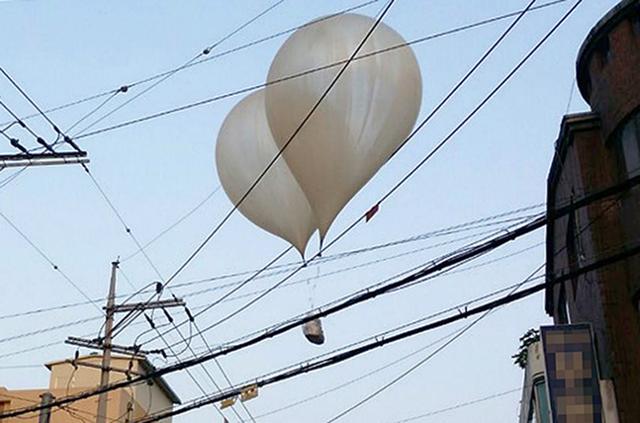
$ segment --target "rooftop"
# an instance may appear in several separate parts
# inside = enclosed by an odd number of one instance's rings
[[[152,379],[157,385],[174,404],[181,404],[181,400],[168,384],[165,379],[160,376],[152,378]],[[134,359],[138,361],[140,366],[146,375],[155,372],[156,368],[145,357],[139,356],[134,358]],[[101,360],[101,355],[95,354],[91,354],[77,357],[77,361]],[[67,360],[58,360],[44,364],[50,370],[55,366],[65,364],[71,364],[70,360],[66,359]],[[119,355],[113,355],[111,360],[118,360],[129,361],[131,357]]]
[[[597,23],[591,30],[583,42],[578,54],[576,64],[576,71],[578,86],[584,99],[588,101],[590,93],[587,69],[588,61],[600,41],[604,37],[617,25],[631,14],[640,10],[640,0],[622,0],[600,19]]]

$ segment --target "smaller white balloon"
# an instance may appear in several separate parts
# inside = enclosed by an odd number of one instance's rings
[[[264,104],[264,91],[260,90],[247,96],[236,105],[227,116],[219,132],[216,147],[216,160],[217,170],[222,187],[231,201],[236,205],[264,170],[278,153],[278,149],[273,139],[267,120]],[[317,228],[314,215],[310,205],[283,157],[277,160],[238,208],[243,215],[259,227],[288,241],[304,256],[306,246],[312,234]]]

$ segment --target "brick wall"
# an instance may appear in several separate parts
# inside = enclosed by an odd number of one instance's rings
[[[607,140],[621,121],[640,105],[640,28],[636,10],[633,15],[620,21],[607,33],[593,40],[593,48],[589,50],[585,59],[586,66],[590,83],[589,98],[585,99],[601,117],[604,139]],[[585,72],[580,68],[577,72]]]

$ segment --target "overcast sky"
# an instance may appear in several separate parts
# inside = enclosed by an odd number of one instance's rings
[[[577,51],[592,25],[617,2],[613,0],[585,1],[553,37],[492,101],[388,201],[371,222],[359,225],[324,255],[392,241],[544,202],[547,176],[562,114],[583,110],[587,107],[573,86]],[[264,9],[275,1],[109,1],[4,1],[0,6],[2,65],[39,104],[47,109],[117,87],[178,66]],[[216,136],[225,115],[243,96],[236,96],[178,113],[77,141],[91,157],[90,169],[141,244],[150,240],[210,195],[219,184],[213,158]],[[0,210],[90,298],[106,296],[111,260],[136,252],[136,246],[86,174],[77,166],[29,168],[0,190]],[[234,383],[245,382],[275,369],[321,354],[520,281],[545,261],[541,230],[476,261],[482,263],[514,253],[508,259],[440,278],[374,300],[324,320],[327,342],[322,346],[310,345],[298,330],[219,360]],[[543,309],[542,293],[496,311],[416,371],[341,421],[392,422],[514,389],[522,385],[522,371],[511,363],[520,337],[527,329],[551,322]],[[485,228],[408,243],[307,268],[291,280],[319,279],[280,289],[204,336],[212,347],[309,310],[311,302],[317,306],[428,261],[483,235]],[[380,170],[340,214],[328,236],[330,240],[366,210],[439,142],[501,79],[574,2],[568,2],[528,14],[479,71],[402,152]],[[279,38],[182,71],[95,126],[100,128],[263,82],[272,59],[285,37]],[[85,301],[6,221],[0,219],[0,274],[2,278],[1,315]],[[321,392],[378,369],[461,328],[462,322],[374,351],[344,364],[264,388],[247,406],[255,417]],[[423,100],[420,116],[424,118],[510,23],[506,20],[413,46],[423,76]],[[173,283],[177,284],[260,267],[287,245],[236,214]],[[397,0],[383,21],[410,40],[524,8],[529,1]],[[35,365],[72,356],[76,349],[61,342],[69,335],[95,336],[101,320],[92,321],[0,343],[0,386],[11,388],[41,388],[49,384],[46,368],[10,369],[6,366]],[[198,210],[148,248],[148,255],[165,279],[170,276],[232,206],[223,192],[218,191]],[[346,387],[296,407],[258,419],[262,422],[325,421],[385,384],[430,353],[434,346]],[[219,52],[358,4],[354,1],[286,1],[220,45]],[[518,417],[518,392],[416,421],[479,422],[512,422]],[[84,305],[24,317],[0,319],[0,339],[98,315],[94,306]],[[129,293],[159,278],[141,254],[123,263],[118,282],[119,293]],[[107,97],[48,114],[64,130]],[[34,109],[1,77],[0,98],[19,115],[30,115]],[[202,329],[252,298],[248,296],[221,304],[196,319]],[[169,375],[168,381],[184,401],[202,394],[186,374]],[[193,310],[217,300],[224,289],[184,297]],[[211,406],[174,420],[178,422],[221,421]],[[242,279],[234,278],[174,288],[177,296]],[[249,294],[275,283],[281,275],[253,281],[238,294]],[[54,134],[42,118],[27,120],[32,129],[50,141]],[[101,114],[141,92],[142,85],[111,99]],[[119,344],[129,343],[146,327],[143,320],[116,339]],[[329,273],[417,249],[423,250],[338,274]],[[201,368],[192,372],[208,393],[215,390]],[[27,132],[10,129],[29,148],[37,146]],[[379,1],[357,11],[374,17],[383,5]],[[206,366],[221,385],[228,386],[213,363]],[[190,346],[201,353],[204,344],[196,337]],[[1,141],[0,153],[14,152],[7,142]],[[17,354],[11,353],[56,342],[51,346]],[[0,172],[0,182],[14,173],[6,169]],[[282,262],[299,259],[292,251]],[[233,413],[225,413],[230,422],[238,420]],[[318,250],[315,237],[308,251]],[[173,311],[177,320],[185,317],[181,311]],[[154,357],[157,367],[166,363]]]

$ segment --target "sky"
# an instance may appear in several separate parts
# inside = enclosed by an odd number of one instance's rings
[[[385,203],[372,221],[360,224],[324,253],[330,255],[406,238],[544,202],[547,175],[563,114],[588,110],[574,86],[576,53],[589,30],[617,1],[611,0],[585,0],[552,38],[460,132]],[[0,385],[12,389],[45,387],[49,381],[44,363],[73,356],[75,348],[62,342],[68,336],[96,336],[100,328],[99,312],[90,304],[19,317],[7,315],[85,301],[68,280],[102,303],[107,291],[111,261],[136,253],[137,246],[89,178],[79,166],[31,167],[0,189],[0,211],[64,272],[58,272],[4,220],[0,220],[0,271],[3,293],[0,297]],[[35,0],[0,2],[1,65],[44,110],[109,90],[179,66],[269,6],[275,1],[124,1]],[[209,201],[144,250],[165,279],[178,268],[233,205],[219,187],[214,161],[215,138],[227,113],[242,98],[241,94],[178,113],[77,140],[90,157],[90,170],[136,238],[144,245],[215,192]],[[321,346],[310,345],[298,330],[219,359],[233,384],[250,381],[271,371],[322,354],[523,280],[544,262],[543,231],[537,231],[469,264],[482,266],[447,275],[368,302],[323,320],[327,343]],[[543,293],[497,310],[398,383],[340,420],[347,422],[393,422],[515,389],[522,385],[523,372],[511,362],[521,335],[529,328],[551,323],[543,308]],[[445,254],[501,225],[407,243],[308,267],[291,280],[302,282],[276,291],[205,335],[210,346],[216,346],[307,311]],[[382,367],[377,373],[298,406],[256,420],[262,422],[300,421],[323,422],[367,396],[434,351],[438,345],[426,347],[468,324],[466,320],[374,351],[334,367],[269,386],[246,405],[255,417],[328,390]],[[570,1],[528,14],[473,77],[399,154],[385,164],[340,213],[327,238],[332,239],[380,198],[465,117],[571,6]],[[278,38],[181,71],[96,125],[101,128],[264,82],[270,63],[285,37]],[[176,285],[262,267],[288,245],[236,213],[173,283],[175,295],[183,296],[196,311],[218,299],[227,288],[192,293],[221,285],[220,280],[180,286]],[[511,22],[505,20],[413,46],[424,79],[420,119],[429,113]],[[383,21],[410,40],[524,8],[529,1],[397,0]],[[219,45],[216,51],[232,48],[358,4],[354,1],[315,1],[287,0]],[[519,392],[513,393],[414,421],[481,422],[511,422],[518,417]],[[117,291],[123,295],[159,279],[149,262],[140,254],[122,262]],[[232,312],[283,276],[278,275],[253,281],[237,293],[246,296],[219,304],[196,318],[201,329]],[[99,104],[103,98],[47,114],[63,131]],[[19,116],[31,115],[35,111],[5,79],[0,78],[0,98]],[[168,375],[168,381],[185,402],[202,394],[186,373]],[[221,421],[212,405],[174,419],[178,422]],[[94,117],[100,116],[145,89],[143,84],[113,98]],[[28,119],[29,127],[49,141],[56,137],[43,118]],[[143,319],[117,338],[119,344],[131,343],[145,327]],[[14,126],[10,132],[29,148],[37,146],[29,134]],[[192,373],[208,393],[216,390],[201,368]],[[383,5],[378,1],[357,11],[374,17]],[[214,363],[205,366],[222,386],[228,386]],[[56,329],[50,328],[90,317],[96,320]],[[200,354],[205,346],[196,336],[190,346]],[[0,141],[0,154],[13,153],[8,142]],[[388,260],[340,272],[336,271],[381,259]],[[0,170],[0,182],[14,173],[11,169]],[[156,367],[176,361],[151,358]],[[318,240],[313,238],[307,254],[317,251]],[[281,263],[299,260],[292,251]],[[16,339],[4,339],[34,331],[40,332]],[[234,414],[226,412],[229,422],[239,421]],[[180,339],[172,332],[167,338],[174,343]],[[184,312],[175,310],[175,317],[184,320]],[[384,366],[417,351],[396,364]]]

